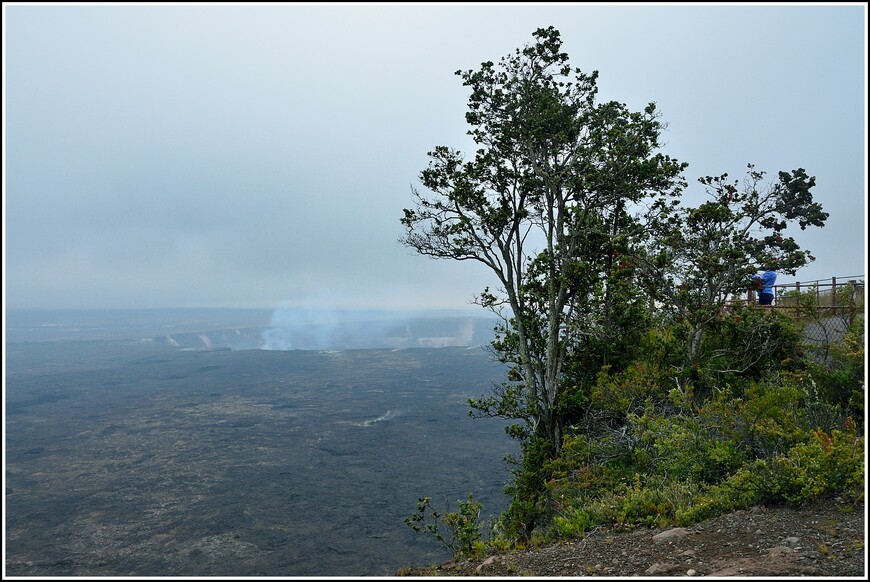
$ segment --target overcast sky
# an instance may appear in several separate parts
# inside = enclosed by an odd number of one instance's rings
[[[496,281],[482,265],[418,257],[397,242],[402,232],[399,220],[432,148],[443,145],[470,151],[464,118],[468,94],[454,71],[476,68],[532,41],[533,30],[552,25],[560,31],[573,66],[599,71],[600,99],[617,100],[637,111],[654,100],[667,126],[665,152],[689,164],[687,203],[704,199],[697,177],[725,173],[742,178],[748,162],[770,174],[802,167],[818,179],[814,194],[830,216],[826,228],[793,234],[818,260],[782,282],[863,275],[866,267],[867,13],[864,3],[833,5],[482,5],[23,5],[3,4],[4,113],[4,296],[7,308],[270,307],[296,304],[370,308],[467,307],[472,296]]]

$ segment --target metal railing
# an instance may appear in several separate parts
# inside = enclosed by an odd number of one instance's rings
[[[774,302],[768,307],[793,318],[801,325],[806,347],[814,354],[819,361],[828,361],[831,347],[842,342],[845,335],[859,317],[865,314],[865,294],[864,276],[837,277],[821,280],[774,285]],[[756,291],[747,291],[745,302],[757,305]]]
[[[799,320],[807,318],[846,316],[851,324],[858,315],[864,312],[865,285],[863,275],[844,277],[833,277],[829,279],[774,285],[774,301],[770,307],[786,312]],[[746,295],[746,301],[750,304],[757,303],[756,291],[749,290]]]

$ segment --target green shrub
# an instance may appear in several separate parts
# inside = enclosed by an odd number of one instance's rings
[[[572,370],[572,386],[564,407],[567,428],[559,454],[527,447],[508,491],[513,497],[509,510],[500,519],[497,539],[528,545],[530,540],[579,538],[598,525],[643,526],[685,525],[760,503],[802,503],[822,495],[863,496],[864,480],[864,340],[860,317],[825,362],[815,362],[802,353],[800,327],[780,312],[752,307],[737,307],[710,325],[696,360],[687,367],[680,324],[646,331],[633,353],[637,359],[596,366],[589,360],[581,373]]]
[[[852,413],[857,418],[863,418],[865,387],[864,383],[865,371],[865,354],[863,333],[864,317],[860,316],[855,319],[846,331],[841,341],[830,346],[829,357],[824,364],[814,363],[810,366],[813,373],[814,387],[822,401],[838,405]]]
[[[720,482],[706,487],[703,491],[696,493],[689,501],[678,508],[675,513],[676,522],[680,525],[686,525],[716,516],[726,512],[749,507],[763,500],[763,472],[759,470],[763,465],[755,462],[740,469]]]
[[[507,510],[500,519],[501,528],[507,534],[523,542],[528,542],[537,526],[541,524],[541,520],[549,518],[551,511],[549,506],[546,483],[550,480],[549,462],[553,456],[552,445],[543,439],[534,436],[521,443],[522,455],[519,461],[511,460],[515,467],[511,471],[513,478],[503,491],[512,497]]]
[[[762,378],[766,374],[801,361],[803,356],[802,337],[799,325],[791,318],[774,310],[737,304],[711,321],[704,335],[703,342],[696,359],[696,392],[700,394],[711,388],[729,382]]]
[[[750,445],[755,456],[762,459],[769,458],[787,449],[793,444],[806,438],[807,427],[802,420],[802,407],[805,403],[807,396],[805,392],[791,385],[785,385],[761,383],[752,383],[746,391],[745,399],[738,403],[736,412],[742,419],[745,432],[743,436]]]
[[[653,527],[662,527],[668,525],[673,512],[673,507],[658,488],[651,488],[643,484],[641,476],[637,474],[631,487],[626,487],[624,495],[615,498],[619,503],[615,505],[616,513],[613,520],[617,523],[631,525],[643,525]]]
[[[829,434],[817,429],[808,442],[798,443],[785,454],[779,456],[767,463],[765,474],[766,492],[771,500],[798,503],[807,501],[826,493],[841,493],[858,494],[864,489],[864,438],[851,431],[845,432],[836,429]]]
[[[468,501],[459,501],[459,511],[441,514],[432,508],[430,497],[419,498],[415,514],[408,518],[403,521],[415,531],[430,533],[453,553],[454,558],[479,556],[486,546],[481,542],[482,530],[483,525],[480,519],[482,507],[481,503],[473,500],[473,495],[469,494]],[[442,524],[447,530],[447,534],[442,533]]]
[[[657,364],[641,360],[638,360],[629,365],[625,370],[615,373],[611,373],[610,366],[603,366],[599,372],[596,383],[591,392],[592,405],[607,410],[623,412],[630,411],[633,406],[641,405],[650,398],[663,398],[667,395],[666,378]]]
[[[745,452],[738,442],[725,438],[716,432],[706,430],[702,425],[699,417],[686,415],[667,416],[657,415],[650,408],[641,416],[629,416],[631,431],[638,439],[634,450],[636,467],[640,472],[663,475],[675,481],[688,480],[703,482],[715,482],[741,465],[745,459]]]
[[[593,528],[596,524],[594,519],[585,509],[576,507],[570,507],[565,512],[558,515],[553,519],[552,528],[552,535],[558,539],[567,539],[580,538],[586,532]]]

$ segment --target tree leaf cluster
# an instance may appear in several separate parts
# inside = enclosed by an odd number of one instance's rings
[[[492,353],[509,368],[504,382],[485,395],[469,401],[472,416],[496,416],[516,421],[507,431],[520,441],[522,454],[514,466],[513,499],[502,530],[526,539],[549,514],[554,492],[548,484],[564,454],[563,447],[585,434],[607,452],[606,459],[636,468],[646,466],[639,456],[653,425],[663,429],[649,450],[651,464],[665,447],[699,450],[712,466],[693,465],[693,456],[666,465],[700,487],[725,477],[743,464],[745,449],[724,439],[706,441],[694,415],[710,395],[728,385],[759,381],[767,374],[791,370],[783,361],[800,361],[799,342],[787,323],[756,310],[730,309],[729,298],[747,289],[751,276],[763,265],[791,275],[814,259],[788,232],[789,227],[823,227],[828,216],[812,196],[817,181],[802,168],[778,172],[774,181],[750,163],[741,182],[725,174],[698,178],[707,200],[695,207],[682,205],[688,165],[663,153],[661,137],[666,128],[653,101],[637,112],[617,101],[598,102],[598,71],[587,73],[571,66],[559,32],[553,26],[534,31],[534,42],[472,70],[456,71],[469,93],[465,118],[476,149],[468,155],[444,145],[433,148],[420,178],[422,189],[411,188],[415,206],[404,210],[402,243],[423,256],[480,263],[492,273],[495,282],[474,300],[499,316]],[[664,514],[680,505],[646,498],[636,479],[625,493],[637,507],[651,504]],[[562,523],[568,530],[593,515],[585,510]]]

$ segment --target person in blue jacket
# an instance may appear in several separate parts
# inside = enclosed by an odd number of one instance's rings
[[[758,292],[758,305],[772,305],[774,297],[774,287],[777,275],[768,265],[762,265],[763,273],[760,275],[756,274],[752,276],[752,278],[760,281],[761,288]]]

